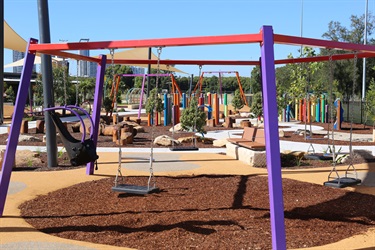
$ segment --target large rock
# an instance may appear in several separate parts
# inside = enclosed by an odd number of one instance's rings
[[[83,127],[80,121],[72,125],[72,130],[74,133],[78,132],[83,133]],[[91,132],[91,123],[89,119],[87,118],[85,119],[83,119],[83,120],[85,127],[85,132],[86,134],[90,134]],[[104,129],[105,125],[104,121],[103,121],[99,123],[98,135],[102,134],[102,130]]]
[[[248,120],[241,120],[240,123],[240,127],[242,128],[247,127],[251,127],[252,125],[250,121]]]
[[[278,132],[279,130],[279,138],[281,138],[285,137],[285,133],[283,129],[279,129]]]
[[[25,135],[20,134],[22,135],[19,135],[19,137],[18,141],[21,142],[41,142],[42,140],[37,137],[33,136]]]
[[[14,166],[22,166],[29,167],[37,165],[42,165],[42,162],[40,158],[38,157],[40,156],[39,153],[31,151],[32,150],[17,150],[16,153],[15,158],[15,162]],[[2,167],[5,151],[5,148],[0,151],[0,170]]]
[[[216,147],[225,147],[227,142],[228,142],[226,138],[222,139],[218,139],[213,141],[213,146]]]
[[[57,144],[62,143],[61,137],[60,136],[58,132],[56,135],[56,143],[59,143]],[[45,144],[46,142],[46,135],[43,135],[43,140],[42,140]]]
[[[180,143],[192,143],[193,142],[193,138],[195,137],[190,136],[188,137],[181,137],[177,139]]]
[[[154,139],[154,144],[164,146],[172,146],[172,144],[178,145],[181,144],[178,140],[173,139],[173,138],[166,135],[162,135],[157,137]]]
[[[169,131],[171,132],[175,131],[173,132],[182,131],[182,128],[181,123],[176,124],[175,126],[170,128]]]

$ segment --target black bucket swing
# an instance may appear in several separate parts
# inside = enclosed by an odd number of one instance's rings
[[[87,112],[87,111],[80,107],[72,105],[67,106],[53,107],[43,109],[46,111],[48,111],[48,113],[52,119],[59,133],[69,158],[72,166],[77,166],[87,164],[87,163],[96,161],[99,158],[96,152],[96,147],[93,141],[93,129],[94,125],[91,116]],[[78,140],[71,135],[59,117],[54,111],[59,109],[63,109],[67,110],[71,112],[78,117],[84,130],[81,140]],[[86,130],[84,122],[82,118],[76,110],[78,110],[84,113],[90,121],[91,125],[90,134],[90,138],[86,139]]]

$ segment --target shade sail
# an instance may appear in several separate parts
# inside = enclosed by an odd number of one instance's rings
[[[142,60],[148,59],[148,53],[149,49],[147,48],[135,48],[137,49],[132,49],[120,51],[114,53],[114,58],[112,59],[144,59]],[[188,74],[170,65],[162,64],[159,65],[159,66],[161,70],[165,70],[175,72],[186,74]],[[146,64],[128,64],[132,66],[143,67],[148,67],[148,65]],[[157,60],[157,56],[153,53],[151,53],[151,60]],[[151,64],[151,68],[157,69],[157,64]],[[111,58],[111,55],[107,53],[107,58],[110,62]]]
[[[6,68],[22,66],[24,65],[24,58],[21,59],[12,63],[10,63],[6,65],[4,65],[4,69]],[[40,56],[36,56],[34,62],[34,64],[41,64],[41,58]],[[63,61],[63,59],[61,58],[52,57],[52,62],[56,62]]]
[[[22,52],[25,52],[27,47],[27,42],[12,29],[4,19],[4,48],[5,48]],[[114,59],[144,59],[142,60],[148,59],[148,48],[138,48],[134,49],[124,50],[114,54]],[[166,70],[179,73],[188,74],[170,65],[160,64],[160,70]],[[19,66],[23,66],[24,59],[5,65],[4,68],[14,67]],[[142,67],[146,68],[149,65],[145,64],[126,64],[132,66]],[[41,62],[39,56],[36,56],[34,64],[40,64]],[[153,60],[157,60],[157,56],[152,53],[151,58]],[[150,66],[155,69],[158,67],[155,63]],[[109,53],[106,57],[110,60],[111,56]],[[57,62],[59,59],[56,59]]]
[[[27,42],[20,36],[9,26],[5,20],[4,21],[4,48],[5,48],[22,52],[26,52],[25,51],[27,47]]]

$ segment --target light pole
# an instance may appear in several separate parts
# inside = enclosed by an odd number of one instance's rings
[[[361,110],[361,122],[362,124],[363,108],[363,104],[365,101],[366,95],[365,97],[366,91],[366,58],[363,58],[363,65],[362,84],[362,91]],[[368,0],[366,0],[365,8],[364,33],[364,45],[368,44],[367,43],[367,35],[368,9]]]
[[[362,101],[365,101],[365,97],[366,83],[366,58],[363,58],[363,69],[362,86]],[[364,30],[364,45],[368,44],[367,43],[367,34],[368,10],[368,0],[366,0],[365,11],[365,18],[364,23],[365,21]]]

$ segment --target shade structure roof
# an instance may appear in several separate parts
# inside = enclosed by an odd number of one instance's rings
[[[4,20],[4,48],[22,52],[25,52],[27,48],[27,42]],[[145,60],[148,59],[148,48],[137,48],[135,49],[125,50],[114,53],[114,57],[117,59]],[[161,70],[166,70],[179,73],[188,74],[168,64],[160,64],[159,66]],[[5,65],[4,68],[14,67],[19,66],[23,66],[24,60],[22,59],[15,62]],[[141,67],[148,67],[148,63],[142,64],[124,63],[127,65]],[[41,60],[39,56],[36,56],[34,64],[40,64]],[[150,58],[157,61],[157,56],[152,53]],[[157,68],[157,64],[152,64],[150,68]],[[60,60],[58,58],[54,58],[55,62]],[[109,59],[111,55],[107,55]]]
[[[95,62],[100,62],[99,58],[88,57],[74,54],[68,51],[90,49],[88,50],[111,49],[131,48],[168,47],[193,46],[215,45],[236,44],[248,44],[255,43],[262,44],[262,30],[258,33],[252,34],[227,35],[173,38],[132,40],[102,41],[95,42],[54,44],[37,44],[37,40],[30,44],[30,52],[37,52]],[[326,40],[293,36],[278,34],[273,35],[274,44],[301,46],[306,46],[318,48],[323,48],[331,50],[343,50],[349,52],[346,54],[333,54],[330,56],[322,56],[302,58],[296,58],[276,59],[274,64],[282,64],[321,61],[351,59],[355,57],[360,58],[375,57],[375,46],[371,45],[356,44],[344,42]],[[158,62],[163,65],[255,65],[259,65],[259,61],[221,60],[184,60],[176,59],[164,60],[162,59]],[[124,58],[122,59],[117,57],[113,60],[117,64],[157,64],[157,59],[144,59]],[[106,64],[110,63],[108,56]]]
[[[27,47],[27,42],[12,29],[4,19],[4,48],[5,48],[22,52],[26,52],[25,51]]]

